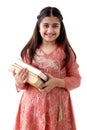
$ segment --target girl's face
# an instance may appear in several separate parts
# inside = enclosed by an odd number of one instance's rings
[[[49,17],[45,17],[41,22],[39,28],[40,34],[43,40],[43,41],[50,42],[55,42],[55,41],[58,37],[60,34],[60,28],[61,28],[59,19],[57,17],[51,16]]]

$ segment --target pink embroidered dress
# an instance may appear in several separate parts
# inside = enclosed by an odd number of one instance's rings
[[[76,88],[80,86],[80,82],[81,78],[78,69],[78,65],[74,59],[72,52],[71,53],[71,57],[69,62],[67,66],[63,68],[62,69],[63,60],[65,56],[65,54],[62,48],[61,47],[57,47],[56,49],[49,54],[45,54],[41,48],[38,48],[37,50],[32,64],[36,67],[45,72],[49,73],[55,77],[61,78],[64,79],[66,85],[65,88],[59,88],[55,86],[55,88],[48,93],[44,93],[39,91],[39,90],[34,87],[27,84],[24,87],[23,94],[20,102],[16,120],[15,126],[14,130],[76,130],[76,126],[75,123],[73,110],[71,100],[69,91]],[[27,59],[26,57],[24,61],[27,63],[29,63],[28,57]]]

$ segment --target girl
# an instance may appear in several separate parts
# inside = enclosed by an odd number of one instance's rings
[[[72,90],[80,86],[80,84],[81,78],[78,70],[79,66],[76,61],[76,55],[69,42],[67,38],[67,37],[63,21],[63,18],[61,13],[58,8],[52,7],[45,7],[45,8],[41,10],[40,14],[37,17],[37,22],[32,36],[21,52],[21,57],[23,61],[39,69],[43,72],[48,76],[48,81],[43,84],[40,88],[39,90],[27,83],[28,75],[28,70],[25,68],[21,69],[17,74],[14,69],[14,76],[16,84],[17,91],[24,90],[20,103],[18,111],[14,130],[76,130],[76,128],[73,110],[71,101],[70,92]]]

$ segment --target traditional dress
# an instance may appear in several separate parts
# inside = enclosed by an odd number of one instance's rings
[[[20,102],[16,120],[15,126],[14,130],[76,130],[76,128],[74,116],[71,99],[70,94],[70,90],[74,89],[80,86],[80,84],[81,78],[79,73],[78,68],[79,67],[74,58],[72,51],[71,52],[70,56],[71,56],[70,60],[67,66],[66,67],[62,67],[63,63],[63,59],[65,58],[65,54],[62,48],[61,47],[57,47],[49,54],[47,54],[40,48],[37,49],[36,52],[32,65],[36,67],[42,71],[43,72],[50,73],[52,76],[64,79],[65,83],[65,88],[60,88],[57,86],[48,93],[44,92],[40,92],[39,90],[34,87],[27,84],[28,85],[25,85],[23,94]],[[27,63],[29,63],[28,57],[23,60]]]

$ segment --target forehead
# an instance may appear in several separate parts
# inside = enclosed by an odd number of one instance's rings
[[[49,24],[56,23],[60,23],[60,22],[58,18],[53,16],[48,17],[42,18],[44,19],[40,22],[43,23],[51,23]]]

